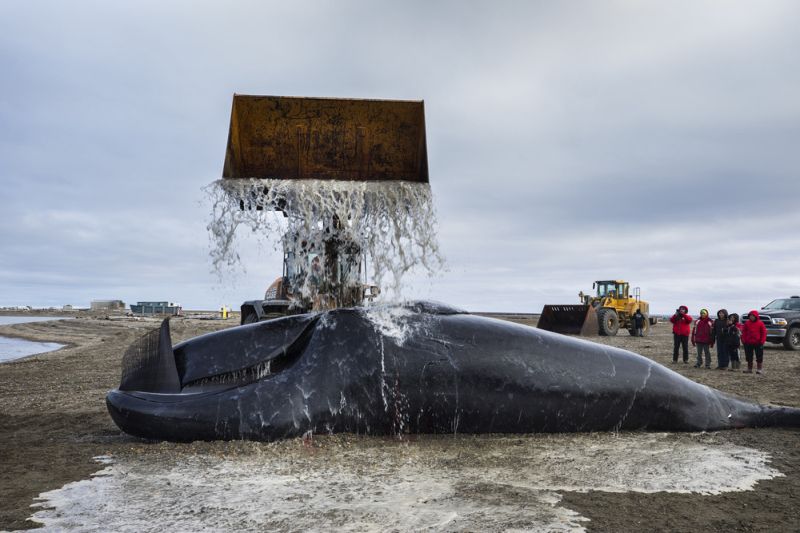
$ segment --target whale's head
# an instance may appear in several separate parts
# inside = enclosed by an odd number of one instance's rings
[[[119,387],[107,394],[106,401],[110,414],[119,427],[131,434],[147,437],[154,433],[140,430],[158,422],[168,412],[178,412],[181,405],[189,405],[197,400],[272,378],[295,363],[302,355],[320,317],[319,313],[286,317],[237,327],[196,337],[173,346],[170,333],[169,320],[165,319],[158,328],[147,333],[133,343],[124,354],[122,376]]]

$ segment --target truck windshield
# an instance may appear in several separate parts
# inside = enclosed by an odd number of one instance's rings
[[[785,299],[777,299],[771,302],[764,307],[764,309],[779,310],[800,310],[800,298],[789,298]]]

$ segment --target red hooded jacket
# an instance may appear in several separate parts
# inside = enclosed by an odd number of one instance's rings
[[[684,309],[684,314],[681,318],[676,312],[670,319],[670,321],[673,325],[673,333],[677,335],[686,336],[690,336],[691,330],[692,317],[686,313],[689,309],[685,306],[680,306],[679,309]]]
[[[743,324],[741,342],[746,345],[761,345],[765,344],[767,335],[764,323],[759,318],[759,313],[755,310],[753,310],[748,314],[756,316],[756,320],[752,321],[748,318]]]
[[[713,322],[707,315],[705,318],[701,317],[696,321],[692,330],[691,341],[694,346],[696,343],[709,344],[713,346],[714,342]]]

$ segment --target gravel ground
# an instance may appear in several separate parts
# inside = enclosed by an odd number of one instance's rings
[[[299,441],[273,444],[253,443],[197,443],[193,444],[149,443],[121,434],[105,411],[104,394],[119,383],[121,353],[139,334],[157,325],[157,321],[115,320],[81,316],[72,321],[44,322],[0,327],[0,334],[69,345],[61,350],[0,365],[0,463],[3,473],[0,482],[0,529],[31,528],[31,505],[39,494],[85,478],[102,468],[92,457],[104,455],[134,463],[145,470],[184,461],[201,463],[209,456],[231,458],[290,454],[281,468],[291,469],[295,459],[303,463],[309,448]],[[770,465],[785,476],[759,480],[752,491],[709,494],[662,492],[610,492],[589,484],[587,491],[560,490],[556,496],[561,505],[590,520],[580,525],[590,531],[800,531],[800,432],[796,429],[763,429],[720,432],[705,436],[664,436],[676,450],[698,444],[708,447],[752,448],[771,457]],[[647,338],[633,338],[627,335],[592,340],[633,350],[704,384],[763,402],[800,407],[800,354],[769,347],[765,351],[765,376],[693,368],[671,362],[671,336],[668,324],[658,324]],[[513,438],[523,444],[511,446],[508,436],[461,437],[445,440],[441,437],[412,438],[411,445],[418,455],[438,458],[431,470],[425,461],[418,471],[459,473],[520,459],[513,450],[524,449],[530,454],[542,448],[545,436]],[[480,496],[488,514],[502,518],[489,522],[445,523],[438,529],[498,529],[526,526],[512,517],[525,515],[533,502],[531,494],[521,489],[479,489],[456,486],[471,502]],[[409,446],[385,439],[337,437],[315,438],[310,454],[324,459],[345,453],[358,457],[361,464],[371,456],[381,457],[382,464],[402,463]],[[223,321],[176,319],[171,324],[173,342],[236,324],[235,320]],[[582,447],[603,436],[585,435],[575,441],[555,440],[556,445]],[[533,325],[535,319],[511,315],[508,319]],[[297,529],[288,522],[276,522],[280,529]],[[629,446],[651,447],[630,437]],[[334,526],[343,517],[328,517],[333,521],[319,523]],[[597,460],[614,461],[610,451]]]

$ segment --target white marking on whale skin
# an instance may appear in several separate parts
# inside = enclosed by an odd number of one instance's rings
[[[295,416],[296,411],[294,402],[291,396],[289,396],[288,401],[290,405],[290,411],[292,419],[292,422],[295,429],[299,429],[300,425],[298,421]]]
[[[379,337],[380,348],[381,380],[380,391],[384,407],[384,411],[388,413],[388,400],[387,398],[388,384],[386,380],[385,357],[385,351],[384,338],[381,334]]]
[[[635,402],[639,393],[644,391],[651,376],[654,364],[647,364],[647,372],[641,385],[641,386],[635,389],[630,402],[625,412],[620,419],[615,429],[615,433],[621,429]]]
[[[312,396],[316,393],[316,390],[311,389],[311,391],[307,393],[299,384],[295,384],[295,386],[300,392],[303,397],[303,398],[306,402]]]
[[[335,416],[339,414],[340,410],[337,406],[332,405],[329,397],[325,399],[328,407],[328,410],[331,415]]]
[[[316,391],[312,389],[311,391],[307,392],[302,388],[300,384],[295,384],[295,387],[299,392],[302,399],[301,401],[302,405],[302,411],[305,416],[310,423],[312,421],[310,416],[308,402],[309,398],[314,395]],[[295,422],[295,428],[300,428],[296,420]],[[294,411],[294,405],[294,401],[290,400],[292,406]],[[292,414],[293,419],[294,421],[294,412]]]
[[[380,356],[380,360],[381,372],[382,376],[384,376],[386,372],[385,365],[385,350],[383,338],[381,336],[380,341],[380,351],[379,349]]]
[[[218,401],[216,406],[217,410],[215,418],[215,423],[214,428],[216,433],[220,435],[219,425],[220,427],[220,414],[222,407],[222,402]]]
[[[268,425],[270,425],[271,426],[273,421],[276,418],[280,415],[280,410],[278,410],[274,412],[273,413],[269,420]]]
[[[241,436],[245,435],[247,429],[249,429],[249,425],[245,415],[244,416],[241,404],[241,395],[237,395],[236,400],[236,407],[238,423],[238,434],[241,438]]]
[[[706,404],[707,426],[711,426],[714,421],[725,424],[730,425],[732,424],[732,414],[729,410],[729,407],[723,404],[722,398],[719,393],[710,387],[703,385],[706,395],[709,400]],[[726,417],[725,413],[728,413]],[[715,423],[713,427],[716,427]]]
[[[607,375],[609,375],[609,377],[615,377],[616,375],[616,368],[611,355],[610,350],[604,348],[603,350],[611,366],[611,373]]]
[[[259,410],[257,413],[258,418],[260,422],[260,426],[262,429],[270,426],[272,424],[270,424],[264,419],[264,415],[262,410]]]

